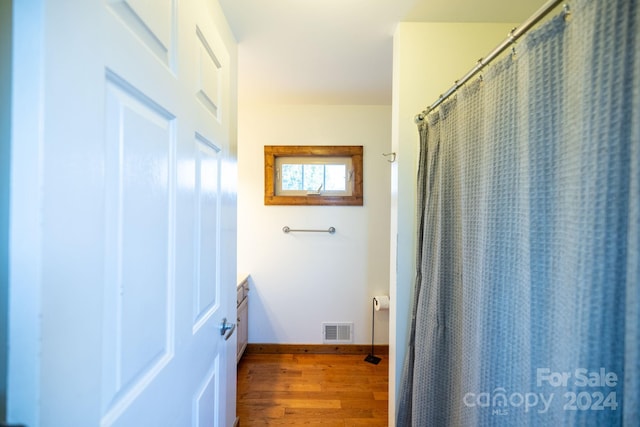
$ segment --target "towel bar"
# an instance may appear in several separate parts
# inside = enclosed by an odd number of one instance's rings
[[[336,230],[335,227],[330,227],[327,229],[292,229],[288,226],[284,226],[282,229],[284,233],[297,232],[326,232],[330,234],[334,234]]]

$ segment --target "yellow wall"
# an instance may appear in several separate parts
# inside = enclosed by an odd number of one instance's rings
[[[390,384],[395,384],[395,390],[390,390],[389,402],[390,408],[390,426],[394,425],[394,414],[410,324],[411,298],[415,273],[416,195],[417,160],[419,150],[417,129],[413,117],[431,104],[457,80],[469,71],[481,57],[485,56],[507,36],[510,30],[519,24],[507,23],[399,23],[394,36],[392,123],[392,150],[398,154],[392,170],[391,239],[391,271],[390,286],[391,300],[390,325]]]

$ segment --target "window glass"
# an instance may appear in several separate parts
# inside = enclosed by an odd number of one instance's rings
[[[346,165],[325,165],[325,189],[328,191],[346,191],[347,174]]]
[[[297,164],[283,164],[281,167],[281,189],[285,191],[298,190],[302,190],[303,174],[303,165]]]
[[[316,195],[350,195],[352,185],[350,181],[351,157],[323,157],[317,158],[280,156],[276,161],[277,178],[276,195],[305,195],[309,194]]]

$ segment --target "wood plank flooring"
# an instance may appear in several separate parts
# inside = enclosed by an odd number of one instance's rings
[[[321,425],[327,427],[376,426],[388,426],[388,356],[382,356],[382,361],[377,365],[364,362],[364,355],[298,354],[245,354],[238,367],[237,410],[241,427]]]

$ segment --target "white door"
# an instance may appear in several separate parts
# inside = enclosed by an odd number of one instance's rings
[[[224,318],[235,322],[236,240],[235,140],[236,46],[216,0],[14,0],[14,85],[13,100],[9,378],[8,421],[36,426],[212,426],[229,427],[235,419],[235,334],[224,336],[219,331]]]

